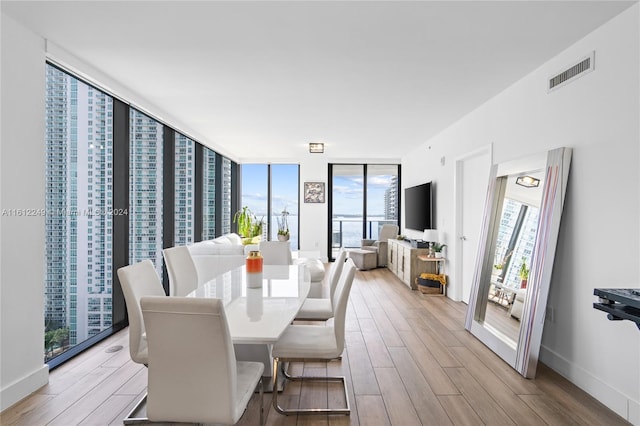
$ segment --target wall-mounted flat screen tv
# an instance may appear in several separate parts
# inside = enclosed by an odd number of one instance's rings
[[[405,202],[405,228],[420,231],[427,229],[432,229],[433,208],[432,197],[432,182],[427,183],[407,188],[406,187],[404,196]]]

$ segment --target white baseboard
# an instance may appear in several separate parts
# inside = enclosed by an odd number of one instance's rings
[[[42,367],[25,377],[4,387],[0,392],[0,412],[10,407],[48,383],[49,375],[49,367],[45,363]]]
[[[575,365],[565,358],[554,352],[545,346],[541,346],[539,360],[566,378],[574,384],[592,396],[613,411],[634,425],[640,426],[640,402],[632,399],[591,374],[587,371]]]

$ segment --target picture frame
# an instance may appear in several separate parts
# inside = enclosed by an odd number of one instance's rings
[[[325,182],[304,182],[304,203],[325,203]]]

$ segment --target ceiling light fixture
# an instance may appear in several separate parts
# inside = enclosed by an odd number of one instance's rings
[[[309,152],[312,153],[323,153],[324,151],[324,144],[322,143],[309,143]]]
[[[530,176],[519,176],[516,180],[516,184],[529,188],[536,187],[538,187],[541,180]]]

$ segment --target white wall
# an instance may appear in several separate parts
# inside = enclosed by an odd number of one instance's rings
[[[437,228],[446,232],[454,246],[454,158],[492,143],[495,163],[560,146],[573,147],[573,157],[549,300],[555,311],[555,321],[545,323],[540,359],[635,425],[640,423],[640,334],[633,322],[608,322],[605,314],[592,308],[594,287],[638,287],[640,249],[639,224],[640,177],[639,80],[640,73],[639,6],[636,5],[586,37],[403,158],[403,187],[433,180],[437,188]],[[596,50],[595,71],[548,95],[545,84],[547,78],[592,51]],[[459,286],[453,274],[450,285]],[[456,271],[453,260],[447,271]],[[442,155],[446,158],[445,166],[439,165]]]
[[[48,368],[43,364],[44,320],[44,252],[45,230],[44,217],[41,213],[45,206],[45,149],[44,138],[45,126],[44,117],[45,69],[43,40],[26,31],[13,20],[2,14],[1,41],[2,52],[1,77],[0,208],[3,213],[0,218],[0,409],[1,411],[48,382]],[[6,209],[16,209],[16,213],[30,211],[35,216],[10,216]]]
[[[306,154],[300,161],[300,203],[299,207],[300,215],[300,250],[305,251],[319,251],[322,258],[326,258],[328,251],[328,242],[327,238],[328,228],[328,214],[327,193],[325,193],[325,203],[304,203],[304,182],[325,182],[325,191],[328,191],[328,166],[324,155],[316,154]]]

